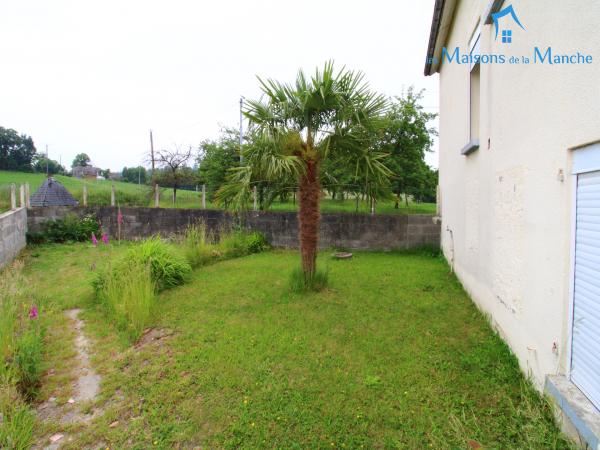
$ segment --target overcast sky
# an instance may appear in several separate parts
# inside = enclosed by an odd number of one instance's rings
[[[69,166],[77,153],[86,152],[97,166],[119,172],[124,166],[137,166],[150,147],[149,130],[153,129],[155,149],[177,144],[196,148],[203,139],[218,137],[218,123],[239,127],[239,97],[258,98],[260,90],[256,76],[292,83],[300,67],[310,74],[327,60],[334,59],[336,67],[363,71],[373,90],[390,96],[401,94],[404,85],[427,89],[423,103],[428,112],[438,112],[438,76],[424,77],[423,73],[434,0],[346,1],[189,1],[109,0],[90,2],[78,0],[2,2],[0,9],[0,53],[3,61],[0,76],[0,125],[32,136],[39,152],[48,144],[50,157]],[[428,164],[438,168],[437,141],[436,153],[427,157]]]

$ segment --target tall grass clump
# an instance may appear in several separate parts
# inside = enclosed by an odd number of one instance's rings
[[[5,449],[17,449],[22,450],[29,449],[34,443],[34,430],[36,426],[36,419],[35,412],[31,410],[29,406],[19,394],[14,385],[7,376],[0,375],[0,410],[3,419],[0,425],[0,448]]]
[[[288,282],[291,290],[296,293],[313,292],[318,291],[327,286],[328,282],[328,269],[326,268],[318,267],[315,273],[307,277],[304,272],[301,266],[295,266],[289,274]]]
[[[208,228],[205,222],[201,221],[188,224],[183,233],[175,237],[181,248],[181,252],[190,265],[195,268],[209,264],[218,259],[226,259],[244,256],[263,251],[269,248],[268,240],[264,234],[255,231],[250,233],[243,230],[224,227],[219,228],[217,235],[213,234]]]
[[[205,222],[202,221],[188,224],[184,232],[175,239],[181,246],[181,252],[191,267],[195,268],[203,266],[210,263],[214,258],[218,251],[216,248],[214,235],[208,231]]]
[[[35,415],[26,403],[27,399],[36,398],[44,369],[42,365],[43,347],[43,328],[40,326],[37,307],[33,304],[30,289],[31,284],[22,274],[24,262],[16,260],[0,273],[0,411],[2,418],[0,425],[0,448],[10,448],[27,449],[33,442],[33,430],[36,424]]]
[[[100,294],[100,298],[115,320],[118,328],[131,331],[134,339],[138,338],[143,330],[150,324],[155,302],[155,285],[153,281],[149,262],[145,263],[137,259],[124,260],[118,267],[118,270],[107,270],[104,275],[105,277],[102,290]]]
[[[185,258],[181,255],[170,245],[162,241],[159,234],[138,244],[127,250],[123,256],[103,269],[96,270],[92,277],[91,282],[95,292],[96,301],[104,306],[112,317],[114,317],[119,328],[131,332],[135,340],[139,336],[142,330],[150,324],[155,306],[155,293],[162,290],[184,283],[188,278],[192,270]]]
[[[185,257],[176,251],[174,247],[162,241],[159,234],[143,241],[138,245],[126,251],[123,262],[135,261],[140,264],[149,265],[152,280],[156,286],[156,290],[159,291],[179,285],[186,282],[192,270],[190,264],[186,261]]]

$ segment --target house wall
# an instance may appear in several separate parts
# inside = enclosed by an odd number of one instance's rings
[[[502,44],[500,31],[496,42],[494,25],[481,25],[481,54],[507,54],[506,64],[481,64],[480,111],[480,148],[466,157],[459,152],[469,141],[469,64],[442,63],[440,70],[440,180],[442,203],[442,249],[449,260],[454,252],[454,268],[463,285],[480,308],[490,315],[493,323],[518,357],[523,371],[530,372],[541,387],[546,374],[564,373],[569,333],[569,298],[571,215],[571,147],[600,139],[600,34],[597,29],[600,5],[596,0],[566,0],[559,2],[533,2],[529,0],[512,0],[512,5],[524,29],[515,24],[509,16],[500,19],[500,29],[512,29],[513,43]],[[461,54],[468,54],[468,44],[490,0],[460,0],[446,44],[447,49],[460,48]],[[533,64],[535,45],[543,52],[551,45],[553,54],[581,54],[593,56],[593,64]],[[529,56],[530,64],[509,64],[508,56]],[[563,181],[556,181],[560,168],[565,175]],[[554,343],[558,349],[557,355],[552,350]]]
[[[439,245],[440,227],[437,215],[412,215],[324,213],[319,228],[320,237],[319,248],[335,247],[356,250],[383,250],[402,249],[420,246],[424,244]],[[126,239],[146,238],[160,232],[164,237],[183,230],[190,222],[202,220],[213,229],[231,224],[234,216],[231,212],[220,210],[120,207],[124,223],[121,229],[121,238]],[[264,232],[275,247],[285,247],[298,248],[299,244],[298,236],[299,232],[297,213],[272,211],[266,213],[246,212],[244,220],[249,229]],[[113,237],[118,236],[119,230],[117,223],[119,207],[99,206],[73,206],[71,207],[42,207],[29,209],[28,218],[31,232],[40,232],[42,220],[55,220],[73,212],[82,217],[86,214],[97,214],[104,232]]]
[[[27,221],[27,209],[23,207],[0,215],[0,270],[2,270],[6,264],[10,263],[19,253],[21,249],[25,247],[26,243]]]

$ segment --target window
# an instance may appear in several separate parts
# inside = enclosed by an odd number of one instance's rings
[[[467,155],[479,148],[480,95],[480,65],[479,60],[481,51],[480,48],[480,35],[481,23],[477,27],[469,44],[470,54],[470,89],[469,96],[470,106],[469,129],[469,141],[467,145],[461,149],[461,155]]]
[[[502,42],[505,43],[511,43],[512,30],[503,30],[502,33]]]
[[[470,69],[470,139],[471,141],[479,139],[479,126],[480,104],[480,66],[479,59],[481,51],[480,50],[480,26],[478,26],[470,43],[471,60]]]

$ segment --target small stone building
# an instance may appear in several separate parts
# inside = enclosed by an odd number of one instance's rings
[[[79,205],[78,201],[60,182],[56,181],[53,177],[49,177],[44,181],[30,198],[30,206],[33,207],[56,206],[72,206]]]

